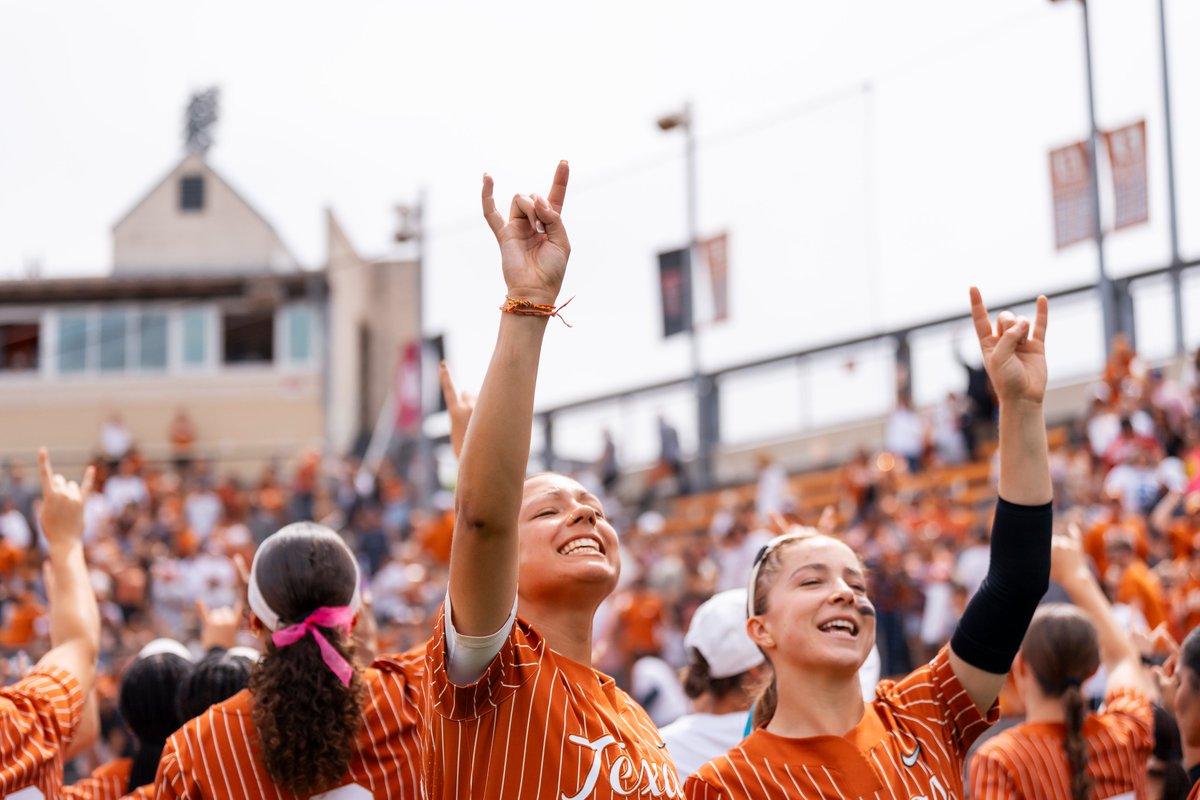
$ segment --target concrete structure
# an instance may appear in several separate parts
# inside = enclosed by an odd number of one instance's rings
[[[141,451],[152,460],[169,456],[168,426],[179,409],[187,412],[197,430],[197,454],[219,460],[219,469],[252,474],[266,461],[286,463],[310,446],[334,455],[347,451],[369,431],[385,402],[403,344],[416,335],[416,265],[392,260],[372,261],[357,254],[330,214],[328,264],[320,271],[301,270],[271,225],[197,154],[189,154],[115,225],[113,277],[0,281],[0,458],[29,462],[39,444],[50,446],[62,464],[81,463],[97,452],[101,425],[111,413],[119,413]]]

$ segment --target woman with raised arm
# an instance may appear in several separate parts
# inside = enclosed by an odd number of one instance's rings
[[[1080,548],[1078,537],[1055,537],[1051,574],[1075,605],[1046,604],[1035,614],[1012,670],[1026,709],[1026,721],[982,743],[969,765],[971,797],[976,800],[1083,800],[1094,798],[1147,797],[1148,762],[1154,743],[1151,698],[1156,692],[1151,675],[1143,668],[1138,650],[1118,623]],[[1103,663],[1107,676],[1103,713],[1089,713],[1081,686]]]
[[[290,524],[266,539],[254,555],[247,584],[251,629],[262,640],[264,653],[252,668],[248,687],[187,722],[166,741],[155,782],[156,799],[272,798],[280,800],[318,796],[331,800],[355,800],[368,797],[410,800],[421,797],[419,735],[424,660],[420,657],[379,659],[370,668],[356,662],[351,634],[360,610],[360,576],[354,555],[336,532],[310,521]]]
[[[426,789],[431,799],[469,798],[578,800],[634,796],[677,799],[683,795],[674,766],[650,718],[612,679],[591,667],[592,624],[597,605],[614,590],[620,567],[617,538],[599,500],[573,479],[547,472],[526,478],[539,356],[548,318],[554,315],[571,245],[560,215],[568,183],[568,165],[561,162],[547,197],[516,195],[507,220],[495,209],[490,176],[483,177],[483,213],[498,242],[506,291],[495,350],[469,424],[460,463],[448,595],[428,650]]]
[[[875,612],[866,591],[866,577],[858,556],[840,540],[807,528],[772,539],[756,560],[749,581],[747,630],[774,667],[775,680],[756,706],[755,728],[741,744],[704,765],[684,787],[690,799],[845,798],[963,798],[963,761],[970,743],[999,715],[995,701],[1038,602],[1047,587],[1050,566],[1051,484],[1042,405],[1046,382],[1044,343],[1047,315],[1046,298],[1038,298],[1035,324],[1002,313],[994,331],[978,291],[971,289],[972,314],[988,373],[999,395],[1000,480],[988,575],[964,612],[951,641],[930,662],[899,681],[881,681],[874,702],[864,703],[857,675],[875,640]]]
[[[58,800],[62,795],[64,755],[80,730],[86,697],[91,693],[100,638],[99,614],[84,557],[82,538],[84,525],[83,508],[93,484],[94,470],[88,467],[81,486],[53,472],[48,453],[43,447],[38,454],[42,491],[41,526],[50,550],[46,570],[51,650],[44,655],[30,673],[16,683],[0,688],[0,798],[28,786],[36,787],[47,800]]]

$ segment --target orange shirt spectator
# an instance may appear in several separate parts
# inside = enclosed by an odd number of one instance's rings
[[[0,632],[0,644],[10,647],[22,647],[32,642],[35,637],[35,624],[45,611],[35,600],[31,592],[25,592],[18,599],[11,608],[6,625]]]
[[[622,654],[628,658],[636,658],[641,656],[658,654],[661,649],[661,628],[664,622],[664,604],[661,596],[643,586],[637,586],[625,594],[617,613],[617,637]]]
[[[21,549],[9,543],[6,539],[0,538],[0,576],[6,579],[11,577],[23,558],[23,553]]]
[[[1116,596],[1117,601],[1128,604],[1140,609],[1148,625],[1152,629],[1167,620],[1165,597],[1160,581],[1144,562],[1139,559],[1134,560],[1122,569],[1117,585]]]
[[[425,551],[440,563],[449,564],[454,525],[454,515],[452,510],[444,510],[429,521],[418,535],[418,540]]]

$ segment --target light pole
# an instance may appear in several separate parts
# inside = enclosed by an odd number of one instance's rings
[[[425,251],[424,218],[425,192],[421,190],[414,206],[397,206],[399,222],[394,238],[398,243],[413,242],[415,246],[416,333],[419,365],[417,370],[419,411],[416,435],[417,455],[413,478],[417,489],[418,506],[423,509],[431,507],[433,495],[437,487],[437,474],[431,441],[425,430],[425,422],[429,407],[427,395],[429,387],[429,361],[423,327],[423,276]]]
[[[1090,132],[1088,143],[1091,175],[1092,203],[1092,216],[1098,263],[1098,278],[1097,285],[1100,295],[1106,354],[1110,352],[1113,336],[1124,327],[1118,323],[1114,285],[1107,274],[1104,245],[1104,235],[1101,222],[1098,164],[1099,131],[1096,123],[1088,0],[1079,0],[1082,12],[1085,58],[1085,69]],[[1057,3],[1061,0],[1050,0]]]
[[[694,299],[697,234],[697,211],[696,146],[692,105],[688,100],[680,111],[660,117],[657,121],[658,128],[665,132],[681,129],[685,138],[685,192],[687,236],[687,267],[683,272],[683,289],[684,317],[688,322],[688,340],[691,380],[697,404],[697,463],[696,488],[702,492],[712,485],[712,452],[717,439],[716,408],[712,399],[715,386],[701,372]]]
[[[1165,0],[1159,0],[1160,46],[1163,100],[1165,147],[1171,263],[1169,275],[1173,301],[1175,350],[1176,357],[1185,354],[1181,276],[1181,262],[1178,237],[1172,127],[1172,119],[1170,95],[1168,52]]]

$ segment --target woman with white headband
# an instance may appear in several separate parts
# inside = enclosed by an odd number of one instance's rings
[[[842,541],[810,528],[772,539],[755,561],[748,586],[747,633],[772,664],[775,679],[756,705],[755,728],[746,739],[693,774],[684,788],[689,800],[760,800],[767,798],[963,798],[963,763],[969,746],[998,716],[996,699],[1049,579],[1052,487],[1042,406],[1047,378],[1044,342],[1047,320],[1047,299],[1039,297],[1035,323],[1002,314],[994,330],[978,290],[971,289],[972,314],[988,374],[999,397],[999,495],[992,532],[989,572],[961,618],[951,640],[930,662],[899,681],[881,681],[874,701],[864,702],[857,675],[875,640],[875,611],[867,594],[867,576],[857,554]]]
[[[156,778],[156,798],[311,798],[420,798],[418,747],[419,694],[423,665],[421,657],[382,659],[369,668],[355,663],[351,632],[360,611],[360,576],[354,556],[338,534],[313,522],[292,523],[267,539],[257,550],[250,571],[248,590],[252,630],[262,639],[265,651],[251,673],[249,688],[187,723],[168,740]]]
[[[123,673],[120,686],[119,705],[122,721],[133,737],[134,744],[132,757],[115,759],[99,767],[88,777],[64,789],[63,794],[67,800],[116,800],[129,794],[138,797],[150,796],[157,766],[166,740],[182,723],[176,700],[179,687],[190,675],[194,667],[192,655],[182,643],[171,639],[156,639],[145,646]]]

